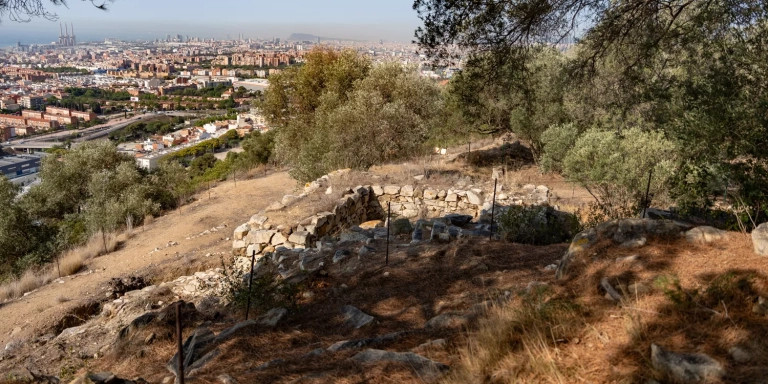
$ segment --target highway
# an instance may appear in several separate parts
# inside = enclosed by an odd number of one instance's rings
[[[83,129],[58,131],[30,138],[12,140],[4,145],[10,147],[16,150],[38,150],[52,147],[63,144],[68,138],[74,143],[78,143],[96,139],[107,136],[111,132],[121,129],[133,123],[143,120],[154,118],[161,115],[186,117],[191,116],[197,116],[195,113],[174,111],[173,112],[157,113],[146,113],[128,118],[118,118],[103,124]]]

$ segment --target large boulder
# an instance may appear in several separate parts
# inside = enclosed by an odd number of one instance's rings
[[[368,349],[359,353],[352,357],[353,361],[360,363],[395,362],[404,364],[413,369],[421,380],[433,380],[439,377],[444,372],[450,368],[442,363],[436,362],[423,356],[410,352],[396,352],[374,349]]]
[[[755,228],[752,232],[751,236],[755,253],[762,256],[768,256],[768,223],[762,223]]]
[[[672,378],[677,382],[691,383],[708,382],[719,380],[723,376],[724,372],[722,365],[717,361],[706,355],[702,354],[691,354],[677,353],[665,350],[656,344],[652,344],[651,349],[651,358],[653,367],[659,371],[663,372]]]
[[[696,244],[707,244],[720,241],[726,238],[727,232],[710,226],[699,226],[701,227],[696,227],[685,232],[685,236],[688,242]]]
[[[637,219],[622,219],[606,222],[577,234],[572,240],[569,248],[558,264],[556,275],[558,279],[565,277],[575,262],[585,263],[589,261],[585,256],[590,248],[599,241],[608,240],[618,245],[646,238],[677,238],[683,230],[690,229],[683,224],[667,220]]]

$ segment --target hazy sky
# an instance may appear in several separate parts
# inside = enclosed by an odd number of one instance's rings
[[[226,38],[228,34],[234,38],[240,33],[247,37],[285,37],[294,32],[307,33],[327,37],[339,37],[369,40],[412,41],[414,29],[421,24],[412,7],[413,0],[117,0],[108,4],[109,10],[105,12],[94,8],[89,1],[69,0],[68,8],[61,6],[48,8],[58,14],[60,22],[74,23],[75,32],[79,40],[101,40],[106,37],[149,39],[164,37],[167,33],[204,37]],[[0,21],[0,42],[45,42],[57,40],[59,27],[58,21],[35,19],[28,23],[16,23],[5,18]]]

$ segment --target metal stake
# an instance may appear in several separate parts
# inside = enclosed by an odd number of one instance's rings
[[[642,218],[646,218],[647,209],[648,209],[650,205],[649,196],[650,186],[652,175],[652,170],[653,172],[652,168],[649,172],[649,176],[647,186],[644,202],[644,205]]]
[[[252,285],[254,269],[254,265],[256,252],[255,249],[252,253],[251,265],[249,278],[248,293],[246,311],[245,316],[245,320],[248,320],[251,303],[252,289]]]
[[[184,357],[182,337],[181,307],[182,300],[176,303],[176,324],[177,336],[178,354],[179,358],[178,363],[178,378],[180,384],[185,384],[184,363]]]
[[[497,187],[498,179],[494,179],[494,185],[493,196],[492,205],[491,222],[489,238],[489,241],[491,241],[493,236],[494,230],[494,225],[495,207],[496,191]]]
[[[390,234],[391,220],[391,202],[387,202],[387,231],[386,250],[385,265],[388,265],[389,253]]]

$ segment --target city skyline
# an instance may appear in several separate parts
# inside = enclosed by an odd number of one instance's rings
[[[59,22],[78,25],[78,41],[95,41],[111,38],[150,40],[162,38],[167,34],[178,34],[217,39],[236,38],[241,34],[248,38],[286,38],[292,33],[306,33],[325,37],[364,40],[380,40],[407,42],[412,41],[414,30],[421,24],[415,12],[411,8],[411,0],[373,0],[363,3],[347,0],[338,0],[322,4],[306,0],[291,0],[283,2],[258,2],[242,4],[234,0],[226,0],[213,3],[209,1],[194,0],[186,1],[182,4],[175,2],[152,2],[148,0],[118,0],[108,4],[108,11],[97,10],[90,2],[74,1],[67,7],[50,5],[49,9],[58,15],[58,19],[53,21],[39,18],[26,23],[19,23],[5,19],[0,22],[0,45],[5,46],[19,41],[23,43],[45,43],[58,40]]]

